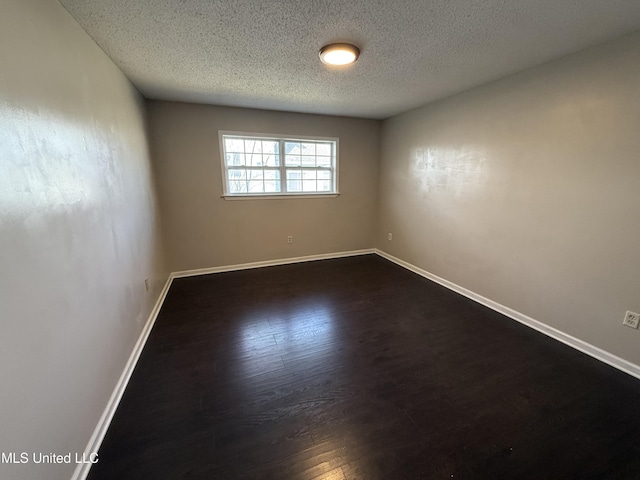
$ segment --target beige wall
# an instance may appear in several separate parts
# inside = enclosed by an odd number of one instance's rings
[[[148,105],[153,154],[158,174],[158,183],[162,203],[165,238],[173,271],[352,250],[372,247],[375,227],[379,126],[379,121],[166,102],[150,101]],[[313,198],[226,200],[222,198],[222,185],[218,130],[294,135],[339,137],[339,170],[340,196],[335,198]],[[294,236],[294,244],[287,244],[287,235]]]
[[[377,246],[397,257],[632,362],[640,365],[640,332],[620,325],[626,310],[640,311],[640,35],[634,35],[560,60],[385,121],[383,125],[379,197],[380,205]],[[387,232],[393,232],[393,241],[387,241]]]
[[[155,196],[152,184],[142,99],[122,74],[55,0],[3,0],[0,22],[0,452],[54,453],[83,452],[166,278],[162,268]],[[76,465],[0,465],[0,479],[50,480],[69,479]],[[153,291],[145,293],[144,277],[151,279]]]

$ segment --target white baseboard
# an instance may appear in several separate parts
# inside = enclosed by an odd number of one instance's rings
[[[218,273],[234,271],[289,264],[306,262],[320,260],[332,259],[376,253],[376,249],[364,249],[333,253],[321,254],[272,260],[255,262],[223,266],[182,271],[174,272],[172,275],[173,278],[180,278],[214,273]]]
[[[605,363],[630,375],[640,379],[640,366],[619,357],[575,337],[543,323],[528,316],[449,281],[393,256],[376,248],[375,253],[380,256],[419,275],[426,278],[510,318],[519,322],[569,346]]]
[[[378,249],[364,249],[360,250],[306,256],[240,264],[174,272],[169,276],[128,360],[124,370],[92,435],[85,450],[85,458],[98,451],[132,374],[171,285],[173,279],[213,273],[218,273],[320,260],[349,257],[374,253],[396,264],[437,283],[561,342],[635,377],[640,379],[640,366],[634,364],[525,315],[406,262]],[[91,463],[77,465],[71,480],[85,480],[91,467]]]
[[[90,439],[85,450],[85,459],[94,458],[90,455],[97,453],[128,383],[163,304],[172,282],[173,278],[170,274],[143,328],[123,371]],[[91,463],[79,463],[74,471],[71,480],[85,480],[92,465]]]
[[[150,314],[111,396],[85,449],[85,458],[93,458],[90,456],[98,451],[137,363],[171,285],[174,278],[179,278],[214,273],[218,273],[280,265],[306,262],[310,261],[348,257],[376,253],[375,249],[364,249],[351,251],[296,257],[249,263],[175,272],[171,273],[164,286],[155,305]],[[79,463],[76,468],[70,480],[85,480],[92,465],[91,463]]]

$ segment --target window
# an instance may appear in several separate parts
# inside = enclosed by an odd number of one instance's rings
[[[337,156],[338,138],[293,138],[270,135],[254,135],[220,132],[220,137],[224,186],[224,196],[254,196],[337,195]]]

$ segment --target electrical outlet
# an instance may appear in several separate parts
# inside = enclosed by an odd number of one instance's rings
[[[293,238],[292,236],[288,236],[287,238],[287,242],[288,244],[292,244],[293,242]]]
[[[392,239],[392,233],[388,233],[388,240],[391,241]]]
[[[627,326],[631,328],[638,329],[640,321],[640,314],[634,312],[628,311],[627,311],[624,318],[623,323],[623,325]]]

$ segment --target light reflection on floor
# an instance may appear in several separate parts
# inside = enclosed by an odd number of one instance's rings
[[[342,354],[336,347],[339,333],[339,324],[330,302],[317,300],[294,304],[285,309],[248,314],[240,324],[238,331],[236,371],[240,377],[252,381],[240,382],[241,387],[252,391],[255,401],[262,406],[271,399],[268,390],[288,391],[295,396],[297,390],[291,385],[292,375],[300,364],[306,365],[306,373],[310,361],[320,366],[330,361],[344,363],[343,359],[336,358]],[[315,439],[313,445],[302,449],[299,455],[306,459],[296,457],[296,461],[306,464],[304,473],[314,480],[343,480],[347,478],[342,468],[347,463],[357,471],[362,451],[355,455],[348,455],[347,438],[352,431],[349,427],[336,437],[327,438],[320,432],[316,432],[313,424],[307,424],[308,433]],[[268,421],[283,425],[299,421],[299,416],[308,415],[308,405],[296,401],[295,408],[280,408],[265,415],[259,415],[259,421]],[[327,401],[333,404],[331,396],[320,395],[313,403],[314,407]],[[296,442],[301,439],[294,436],[287,441]],[[353,440],[352,444],[362,447],[362,443]],[[248,414],[249,422],[255,420]],[[250,403],[248,409],[257,406]]]
[[[336,326],[330,303],[318,301],[290,306],[286,311],[267,312],[249,315],[242,321],[238,330],[237,355],[243,376],[251,377],[284,367],[287,358],[303,357],[307,359],[315,356],[320,361],[323,356],[331,354],[330,350],[333,343]],[[255,361],[259,356],[261,361]]]

